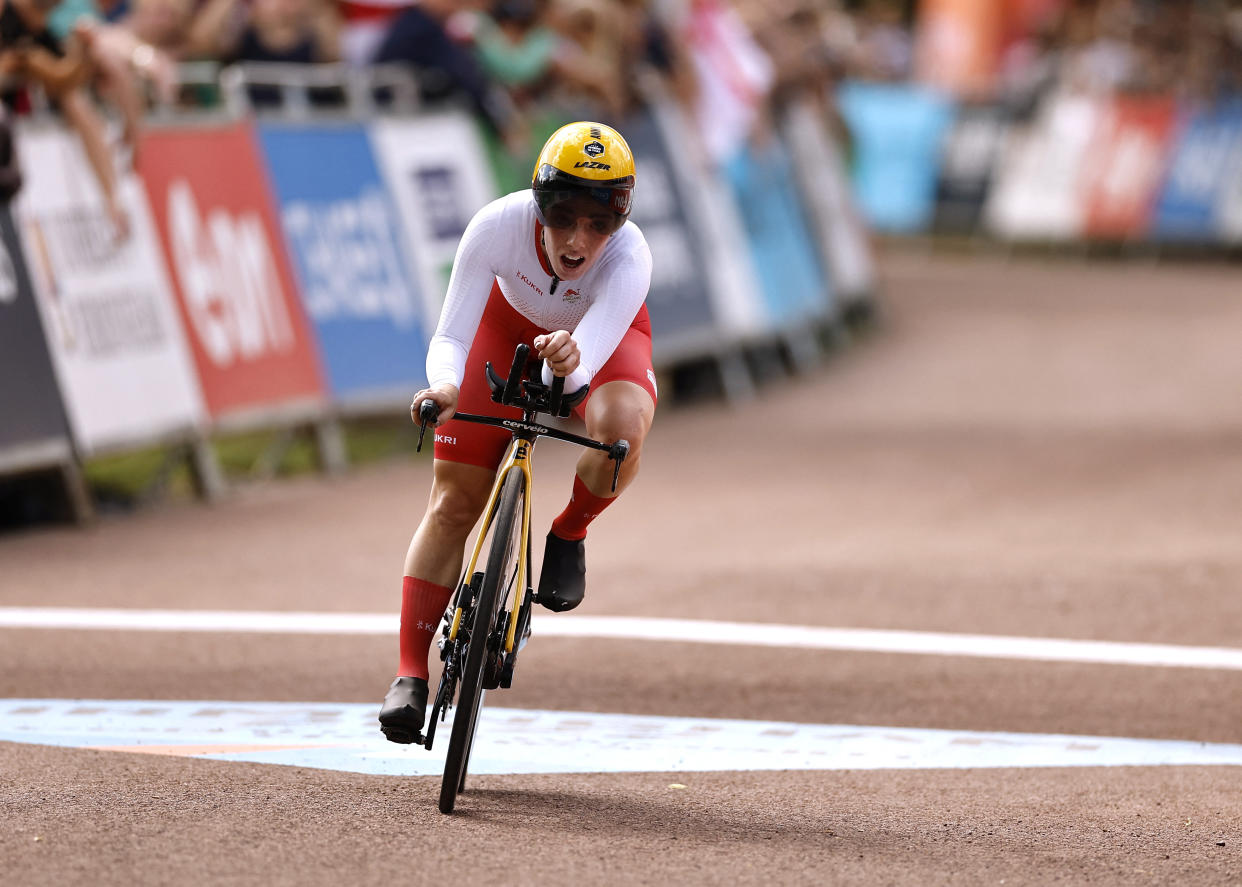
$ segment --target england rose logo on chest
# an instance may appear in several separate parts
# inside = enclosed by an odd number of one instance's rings
[[[583,298],[583,294],[577,289],[569,288],[563,294],[563,301],[571,304],[576,303]]]

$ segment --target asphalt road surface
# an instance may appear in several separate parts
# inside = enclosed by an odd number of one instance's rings
[[[439,780],[426,752],[387,744],[370,722],[396,665],[395,621],[403,553],[426,500],[431,463],[410,457],[331,480],[315,477],[240,490],[218,506],[170,502],[81,529],[54,528],[0,536],[0,739],[0,791],[0,881],[6,884],[788,884],[1242,884],[1242,346],[1242,274],[1236,266],[1057,261],[901,252],[883,256],[883,319],[875,331],[807,376],[765,386],[752,404],[661,408],[636,485],[591,528],[588,597],[576,613],[539,618],[512,689],[488,694],[481,766],[451,818],[436,812]],[[573,452],[549,442],[537,453],[537,538],[568,495]]]

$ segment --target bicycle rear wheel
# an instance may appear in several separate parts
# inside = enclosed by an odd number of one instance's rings
[[[526,492],[524,472],[514,467],[505,477],[492,520],[490,546],[483,580],[480,586],[470,625],[460,627],[468,632],[465,659],[448,747],[438,809],[445,814],[452,813],[458,793],[464,789],[466,771],[482,701],[484,676],[492,646],[504,640],[497,636],[497,624],[513,577],[512,568],[518,556]]]

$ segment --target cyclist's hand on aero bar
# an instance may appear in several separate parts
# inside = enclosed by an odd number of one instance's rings
[[[555,376],[568,376],[580,365],[580,354],[577,343],[567,331],[559,330],[548,334],[537,336],[533,342],[536,356],[542,358]]]
[[[415,394],[411,404],[411,417],[414,424],[419,424],[419,408],[423,401],[429,399],[434,401],[440,409],[436,423],[437,426],[449,420],[456,411],[459,394],[458,388],[450,383],[442,383],[439,385],[421,390]]]

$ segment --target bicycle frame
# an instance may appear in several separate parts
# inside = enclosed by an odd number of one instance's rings
[[[494,507],[499,498],[503,483],[510,470],[517,469],[522,471],[524,479],[523,514],[517,560],[517,571],[512,590],[507,592],[511,602],[508,606],[510,618],[505,641],[504,653],[513,653],[519,611],[523,602],[523,593],[529,573],[531,506],[531,493],[533,486],[533,468],[532,463],[534,440],[528,441],[515,435],[498,470],[484,513],[483,524],[476,536],[474,548],[458,585],[474,573],[494,517]],[[463,609],[459,600],[448,636],[449,641],[455,641],[463,613]]]
[[[459,583],[473,575],[493,518],[494,507],[509,471],[515,468],[522,470],[525,486],[521,538],[518,554],[518,570],[509,610],[511,615],[505,645],[505,654],[513,653],[519,610],[522,604],[522,593],[529,575],[531,496],[533,485],[533,451],[538,437],[547,437],[610,453],[617,451],[617,444],[603,444],[592,439],[548,427],[534,422],[536,411],[526,409],[522,420],[458,413],[453,417],[460,420],[506,428],[512,433],[512,439],[498,469],[484,512],[484,522],[476,536],[473,551]],[[455,612],[448,640],[455,641],[462,614],[460,603]],[[621,460],[617,460],[618,471]]]
[[[586,387],[565,398],[563,394],[563,378],[557,376],[550,387],[526,376],[529,345],[518,345],[508,378],[500,379],[489,362],[485,367],[494,402],[523,410],[521,419],[460,413],[455,413],[453,419],[505,429],[512,437],[498,468],[483,513],[483,522],[475,537],[473,549],[459,581],[456,602],[441,642],[442,658],[446,663],[445,677],[441,681],[423,743],[430,750],[437,716],[450,706],[457,678],[453,670],[454,654],[470,599],[465,593],[476,573],[489,532],[492,528],[504,485],[512,470],[522,471],[523,503],[515,573],[511,581],[513,588],[505,588],[506,601],[493,612],[507,611],[508,618],[502,648],[502,687],[508,687],[518,646],[518,627],[534,602],[531,592],[530,569],[534,443],[542,436],[605,452],[614,463],[613,490],[618,482],[621,464],[629,453],[629,443],[623,440],[607,444],[538,423],[539,412],[563,418],[587,395]],[[421,450],[424,430],[436,417],[436,403],[428,399],[419,405],[420,429],[417,447]]]

